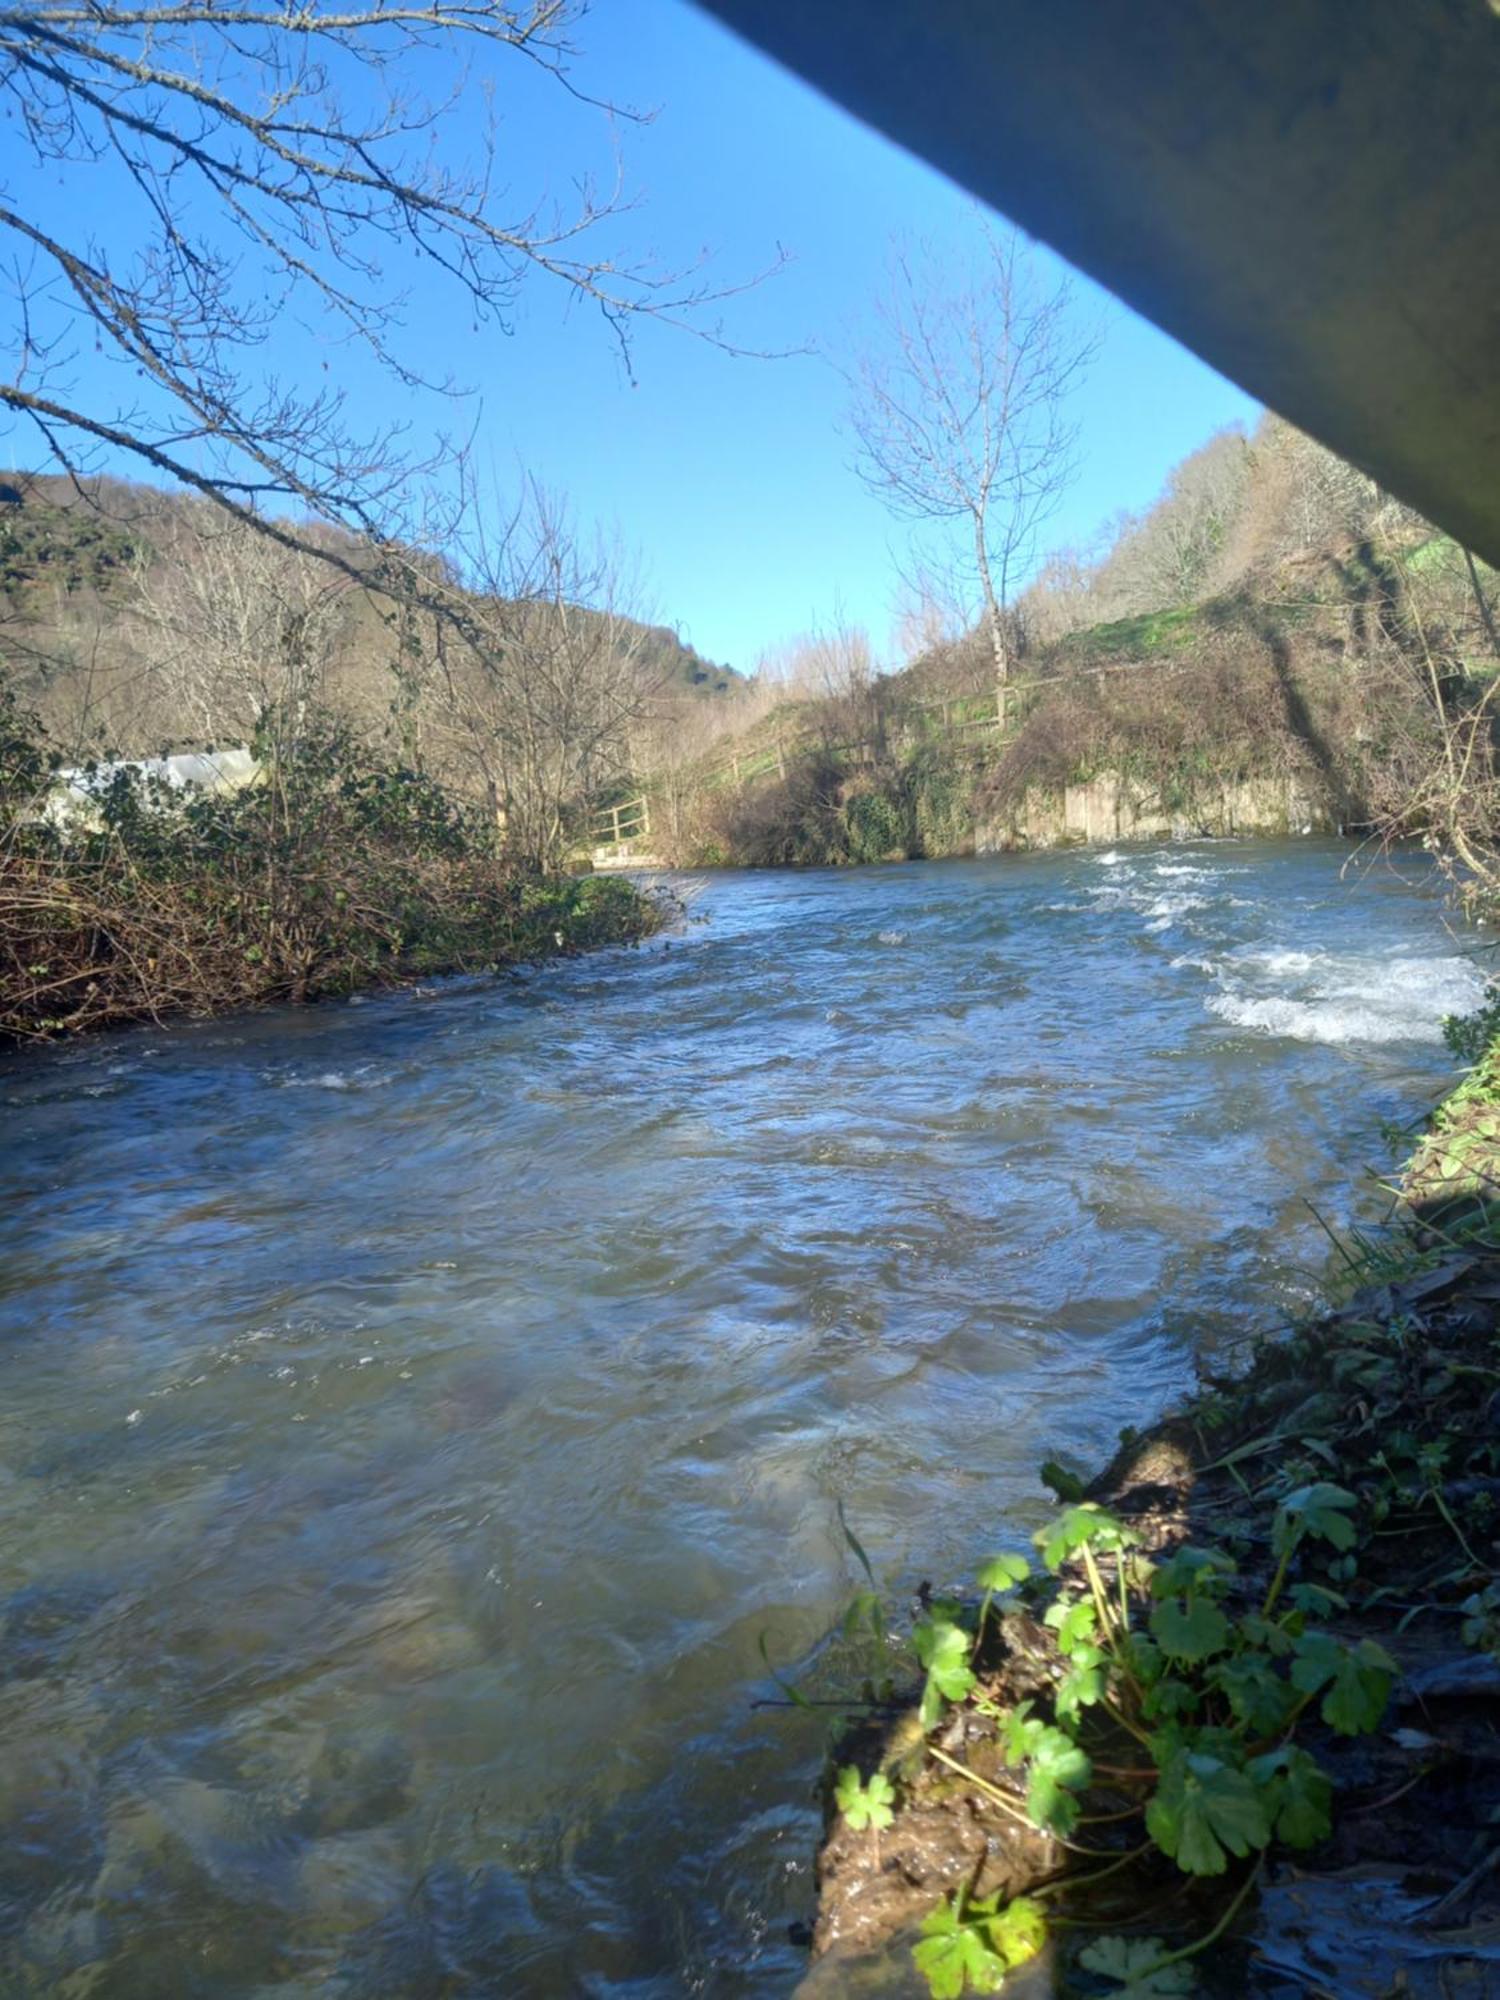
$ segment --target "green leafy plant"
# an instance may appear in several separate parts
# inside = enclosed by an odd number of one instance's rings
[[[956,1620],[957,1606],[935,1606],[932,1614],[917,1623],[912,1637],[918,1659],[927,1672],[919,1709],[924,1728],[930,1729],[939,1720],[946,1704],[960,1702],[972,1692],[977,1679],[970,1665],[973,1637]]]
[[[972,1667],[996,1594],[1026,1585],[1013,1558],[984,1566],[978,1634],[969,1633],[955,1604],[935,1605],[916,1631],[917,1652],[927,1672],[920,1720],[930,1730],[950,1703],[968,1702],[994,1720],[1000,1750],[1025,1787],[1014,1808],[1036,1828],[1068,1843],[1085,1827],[1087,1795],[1100,1781],[1139,1814],[1143,1840],[1190,1876],[1215,1879],[1279,1841],[1304,1850],[1331,1831],[1332,1783],[1297,1733],[1310,1712],[1341,1735],[1378,1727],[1396,1668],[1386,1651],[1370,1638],[1347,1641],[1314,1620],[1343,1605],[1338,1592],[1297,1572],[1310,1549],[1346,1563],[1359,1545],[1355,1495],[1332,1481],[1315,1479],[1292,1487],[1276,1504],[1266,1537],[1275,1566],[1262,1593],[1249,1603],[1235,1562],[1222,1548],[1182,1547],[1160,1562],[1148,1561],[1131,1526],[1100,1505],[1076,1500],[1035,1537],[1053,1595],[1043,1614],[1063,1667],[1046,1715],[1033,1699],[999,1710],[979,1691]],[[937,1994],[997,1990],[1006,1970],[988,1928],[1002,1912],[988,1905],[948,1902],[931,1915],[917,1958]],[[1140,2000],[1157,2000],[1186,1991],[1194,1947],[1165,1956],[1156,1941],[1101,1939],[1082,1962]],[[1243,1875],[1217,1936],[1255,1877]],[[1004,1804],[1004,1795],[976,1777],[976,1788]],[[963,1769],[946,1751],[931,1749],[941,1763]]]
[[[846,1766],[839,1772],[834,1795],[836,1805],[852,1829],[857,1832],[870,1828],[878,1831],[890,1825],[894,1817],[895,1789],[888,1777],[878,1770],[865,1782],[855,1766]]]
[[[1108,1935],[1083,1949],[1079,1961],[1083,1968],[1113,1981],[1130,2000],[1171,2000],[1190,1991],[1194,1983],[1193,1969],[1186,1963],[1161,1964],[1168,1955],[1166,1945],[1158,1938],[1128,1938]]]
[[[978,1900],[959,1893],[946,1899],[922,1921],[920,1942],[914,1947],[914,1960],[928,1981],[934,2000],[954,2000],[964,1992],[991,1993],[1001,1991],[1007,1973],[1036,1956],[1046,1939],[1046,1923],[1040,1904],[1029,1898],[1017,1898],[1002,1906],[997,1895]]]

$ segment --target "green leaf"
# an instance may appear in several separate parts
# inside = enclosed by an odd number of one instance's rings
[[[1294,1608],[1311,1615],[1325,1617],[1331,1612],[1348,1609],[1348,1599],[1336,1591],[1314,1583],[1300,1582],[1292,1587],[1287,1598]]]
[[[921,1923],[921,1940],[913,1949],[914,1962],[927,1981],[934,2000],[956,2000],[967,1991],[991,1993],[1001,1990],[1007,1966],[976,1927],[963,1922],[957,1904],[946,1900]]]
[[[1045,1919],[1039,1903],[1022,1896],[999,1909],[999,1895],[963,1902],[959,1896],[946,1900],[921,1921],[922,1938],[912,1953],[918,1969],[923,1973],[936,2000],[954,2000],[965,1991],[999,1992],[1006,1973],[1038,1954],[1046,1938]]]
[[[1113,1550],[1134,1544],[1138,1538],[1113,1515],[1092,1503],[1083,1503],[1069,1508],[1048,1528],[1039,1531],[1035,1539],[1042,1552],[1042,1559],[1048,1569],[1055,1571],[1072,1555],[1085,1546]]]
[[[1028,1772],[1027,1811],[1034,1825],[1043,1830],[1067,1836],[1076,1824],[1080,1808],[1076,1793],[1088,1787],[1093,1772],[1089,1757],[1065,1731],[1043,1724],[1033,1739],[1027,1758]]]
[[[1168,1946],[1159,1938],[1131,1939],[1119,1936],[1106,1936],[1085,1947],[1080,1954],[1080,1964],[1087,1970],[1118,1982],[1129,2000],[1171,2000],[1192,1990],[1195,1973],[1186,1962],[1157,1968],[1158,1961],[1168,1955]]]
[[[1267,1788],[1276,1836],[1292,1847],[1303,1849],[1313,1847],[1330,1834],[1333,1787],[1325,1771],[1306,1751],[1294,1746],[1284,1746],[1252,1761],[1247,1769],[1253,1780]]]
[[[1066,1656],[1072,1655],[1076,1646],[1093,1643],[1097,1627],[1097,1612],[1091,1597],[1085,1597],[1075,1600],[1060,1598],[1049,1607],[1044,1615],[1044,1623],[1055,1631],[1058,1650]]]
[[[1224,1650],[1229,1643],[1230,1629],[1224,1613],[1206,1600],[1182,1599],[1161,1603],[1152,1612],[1149,1622],[1151,1633],[1164,1653],[1171,1659],[1188,1663],[1201,1662]]]
[[[1082,1501],[1084,1493],[1083,1484],[1076,1476],[1069,1472],[1055,1459],[1049,1459],[1043,1463],[1040,1469],[1041,1482],[1050,1489],[1060,1503],[1068,1504]]]
[[[1195,1714],[1200,1705],[1201,1697],[1197,1688],[1173,1676],[1164,1675],[1148,1688],[1143,1703],[1143,1711],[1148,1719],[1157,1720],[1188,1717]]]
[[[758,1646],[763,1661],[772,1680],[785,1696],[797,1707],[811,1712],[812,1703],[791,1683],[786,1680],[771,1664],[766,1634],[762,1631],[758,1636]]]
[[[1016,1897],[986,1924],[990,1941],[1011,1970],[1027,1962],[1040,1952],[1046,1940],[1046,1919],[1041,1905],[1029,1897]]]
[[[1026,1558],[1017,1554],[1002,1554],[987,1561],[978,1572],[977,1581],[979,1589],[989,1592],[1001,1592],[1019,1585],[1030,1575],[1030,1565]]]
[[[867,1626],[879,1636],[883,1635],[884,1624],[881,1600],[874,1592],[865,1591],[857,1594],[851,1602],[845,1614],[842,1625],[844,1639],[852,1639],[861,1628]]]
[[[1284,1498],[1278,1508],[1272,1537],[1279,1555],[1309,1536],[1325,1539],[1338,1551],[1348,1551],[1357,1540],[1357,1530],[1347,1513],[1357,1505],[1356,1496],[1339,1486],[1326,1482],[1317,1482],[1301,1488]]]
[[[1236,1564],[1218,1551],[1184,1547],[1177,1550],[1167,1561],[1156,1568],[1151,1578],[1151,1595],[1158,1600],[1175,1596],[1217,1595],[1235,1572]]]
[[[1165,1669],[1163,1656],[1155,1641],[1144,1634],[1133,1632],[1126,1638],[1123,1649],[1125,1662],[1129,1670],[1143,1686],[1149,1687],[1160,1678]]]
[[[1319,1712],[1332,1729],[1346,1735],[1364,1734],[1377,1728],[1384,1713],[1397,1663],[1373,1640],[1363,1639],[1351,1647],[1323,1632],[1309,1632],[1299,1640],[1291,1669],[1292,1682],[1299,1692],[1310,1694],[1325,1690]]]
[[[969,1665],[971,1638],[964,1629],[946,1619],[932,1618],[918,1622],[913,1635],[915,1650],[927,1673],[920,1709],[920,1719],[924,1729],[931,1729],[941,1717],[944,1703],[963,1701],[975,1686],[976,1678]]]
[[[1076,1727],[1082,1708],[1096,1704],[1104,1698],[1107,1683],[1101,1667],[1107,1656],[1097,1647],[1082,1648],[1074,1655],[1073,1664],[1056,1689],[1054,1705],[1060,1719]],[[1085,1652],[1097,1655],[1092,1661],[1084,1657]]]
[[[1065,1839],[1071,1836],[1077,1825],[1081,1807],[1073,1792],[1047,1774],[1036,1774],[1029,1780],[1026,1798],[1027,1814],[1035,1827]]]
[[[1269,1843],[1272,1831],[1264,1797],[1251,1778],[1215,1757],[1183,1751],[1171,1760],[1146,1811],[1146,1828],[1159,1847],[1187,1873],[1206,1876],[1224,1873],[1227,1851],[1240,1857]]]
[[[1295,1640],[1293,1634],[1277,1621],[1263,1617],[1258,1612],[1245,1615],[1239,1620],[1240,1632],[1247,1643],[1264,1651],[1273,1657],[1287,1657],[1295,1650]]]
[[[1013,1765],[1023,1761],[1032,1754],[1047,1727],[1045,1723],[1031,1715],[1032,1702],[1028,1699],[1018,1704],[1006,1715],[1003,1727],[1006,1762]]]
[[[840,1498],[836,1503],[837,1515],[846,1544],[857,1559],[873,1591],[879,1589],[868,1554],[848,1523],[843,1502]]]
[[[1284,1677],[1276,1672],[1264,1654],[1249,1652],[1235,1659],[1218,1662],[1209,1677],[1227,1698],[1232,1714],[1257,1737],[1271,1736],[1281,1729],[1295,1701],[1295,1694]]]
[[[872,1828],[878,1830],[893,1824],[895,1791],[888,1777],[882,1772],[876,1771],[865,1784],[855,1766],[846,1766],[839,1772],[834,1796],[836,1805],[854,1832]]]

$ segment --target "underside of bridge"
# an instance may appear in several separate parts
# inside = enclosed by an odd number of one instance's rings
[[[718,17],[856,114],[1022,225],[1263,401],[1366,470],[1490,562],[1500,564],[1500,0],[701,0]]]

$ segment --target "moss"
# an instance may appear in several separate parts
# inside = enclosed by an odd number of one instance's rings
[[[1095,626],[1071,635],[1063,641],[1060,651],[1075,658],[1092,657],[1103,654],[1141,655],[1175,649],[1186,645],[1202,632],[1203,615],[1198,606],[1167,608]]]

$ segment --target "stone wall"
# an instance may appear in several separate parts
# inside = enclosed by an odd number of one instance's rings
[[[1028,791],[1019,808],[976,823],[975,852],[982,853],[1135,840],[1205,836],[1281,836],[1334,830],[1325,802],[1315,798],[1305,782],[1292,777],[1258,778],[1201,790],[1188,808],[1166,809],[1157,790],[1111,772],[1101,772],[1088,783],[1068,786],[1061,792]]]

